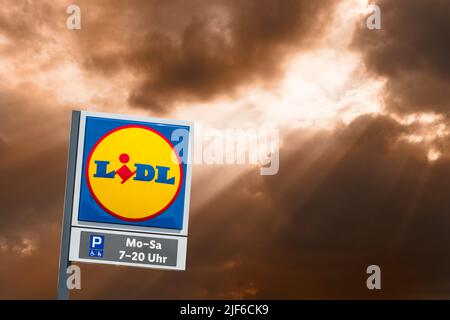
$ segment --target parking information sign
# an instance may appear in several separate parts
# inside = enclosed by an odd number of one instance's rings
[[[162,269],[185,270],[191,176],[192,140],[193,123],[181,121],[74,111],[72,117],[71,140],[69,150],[69,160],[66,187],[66,196],[61,249],[61,260],[73,261],[134,266]]]

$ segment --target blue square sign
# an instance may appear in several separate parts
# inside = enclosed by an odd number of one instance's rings
[[[187,156],[190,152],[190,125],[154,121],[134,120],[110,117],[92,116],[88,114],[85,118],[79,149],[82,154],[81,174],[77,217],[78,221],[182,230],[188,194],[187,189],[191,186],[187,183],[188,171]]]
[[[89,248],[89,256],[92,257],[103,257],[104,243],[104,236],[102,235],[90,235]]]

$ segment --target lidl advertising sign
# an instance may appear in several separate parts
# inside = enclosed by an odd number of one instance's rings
[[[138,266],[152,268],[185,270],[190,192],[193,125],[190,122],[152,118],[94,113],[81,111],[75,130],[72,124],[72,131],[76,131],[76,146],[69,154],[74,163],[73,187],[70,193],[65,195],[71,199],[69,214],[70,230],[69,261],[75,261]]]

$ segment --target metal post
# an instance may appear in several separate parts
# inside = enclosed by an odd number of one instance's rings
[[[69,250],[71,227],[72,212],[75,175],[78,141],[80,117],[80,111],[72,111],[70,139],[68,151],[68,162],[66,176],[64,211],[63,215],[61,239],[60,253],[57,298],[59,300],[68,300],[70,297],[70,292],[67,286],[67,269],[70,265],[69,256]]]

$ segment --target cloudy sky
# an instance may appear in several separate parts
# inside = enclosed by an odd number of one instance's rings
[[[194,165],[193,172],[187,271],[182,273],[100,265],[82,265],[82,290],[71,294],[74,299],[132,298],[142,299],[217,298],[249,299],[268,298],[450,298],[450,44],[450,2],[446,0],[380,0],[382,30],[367,30],[366,19],[371,12],[365,0],[211,0],[132,0],[128,1],[82,0],[75,2],[81,9],[81,30],[66,29],[66,7],[74,2],[62,0],[2,0],[0,12],[0,298],[55,298],[56,288],[70,110],[78,109],[192,120],[211,128],[279,128],[281,142],[279,174],[261,177],[258,167],[233,165]],[[373,292],[366,289],[366,266],[377,263],[382,269],[382,291]]]

